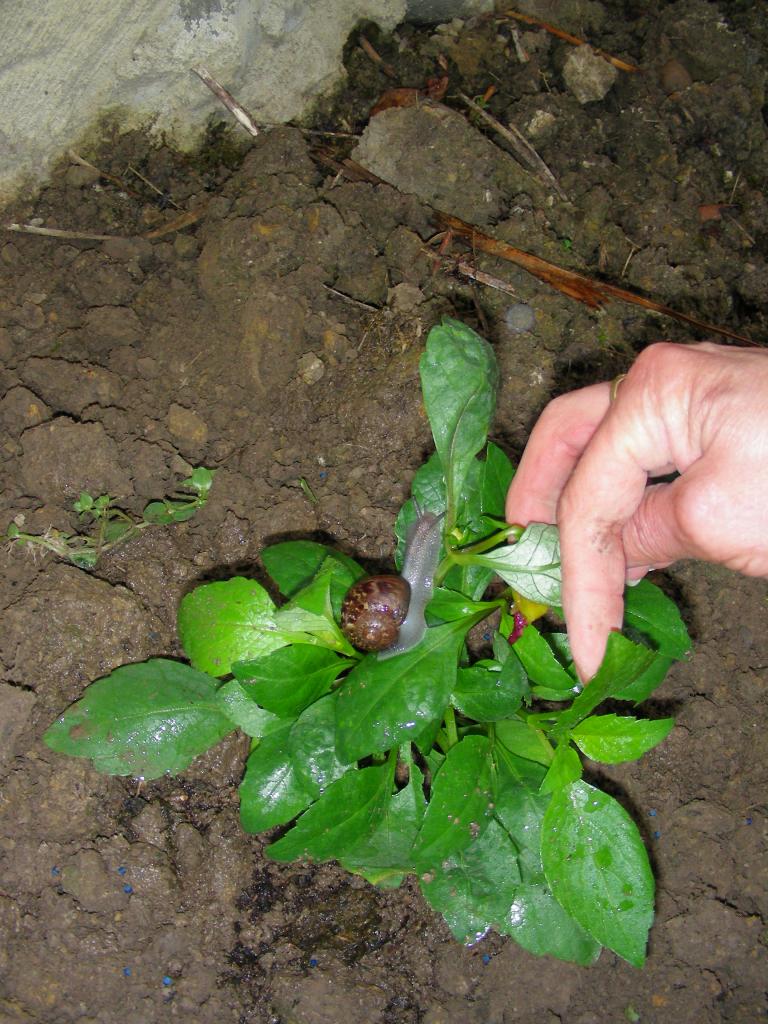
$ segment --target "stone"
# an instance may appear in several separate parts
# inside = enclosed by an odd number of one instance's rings
[[[581,105],[602,100],[611,88],[618,77],[618,70],[606,60],[594,52],[591,47],[585,45],[577,47],[571,51],[565,61],[563,75],[567,87]]]
[[[405,17],[406,0],[335,0],[321,4],[300,4],[287,0],[145,0],[122,0],[83,7],[65,0],[52,0],[44,5],[16,4],[5,12],[0,50],[4,107],[0,139],[0,203],[9,200],[24,180],[42,180],[65,148],[94,141],[103,114],[118,110],[121,130],[143,126],[181,146],[194,147],[204,135],[211,116],[231,123],[231,116],[189,68],[204,64],[260,122],[280,123],[299,118],[321,97],[344,80],[342,53],[349,34],[358,23],[371,19],[388,31]]]

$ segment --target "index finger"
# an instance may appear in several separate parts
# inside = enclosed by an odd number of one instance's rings
[[[595,431],[563,490],[557,510],[562,560],[562,597],[573,657],[580,677],[586,681],[593,676],[602,661],[609,631],[621,628],[623,619],[623,597],[627,568],[622,530],[642,501],[649,476],[661,462],[669,462],[670,455],[662,417],[650,410],[641,390],[630,377],[622,386],[620,398]]]
[[[506,508],[506,521],[524,526],[531,522],[555,523],[557,519],[557,505],[564,487],[580,457],[609,408],[610,400],[610,384],[600,383],[560,396],[549,403],[534,427],[507,495]]]

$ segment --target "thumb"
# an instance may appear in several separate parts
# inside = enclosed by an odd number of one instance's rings
[[[680,559],[695,557],[706,557],[690,530],[691,518],[687,512],[695,501],[695,482],[691,477],[696,474],[693,468],[684,477],[680,477],[670,483],[652,485],[647,488],[638,507],[622,528],[622,540],[627,568],[662,568]]]

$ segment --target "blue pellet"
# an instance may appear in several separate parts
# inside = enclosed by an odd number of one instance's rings
[[[127,966],[122,969],[122,974],[126,977],[130,977],[132,973],[132,969]]]
[[[53,866],[51,869],[51,874],[54,878],[55,877],[59,876],[61,873],[61,869],[57,866]]]
[[[133,887],[129,884],[125,884],[123,887],[123,892],[130,895],[134,892]]]
[[[491,958],[492,957],[488,954],[484,954],[482,958],[482,962],[486,965],[490,962]]]
[[[653,817],[657,816],[657,812],[656,809],[652,809],[648,811],[649,817]]]
[[[162,981],[163,986],[167,987],[173,985],[173,980],[170,976],[166,975],[167,976],[163,976]]]
[[[309,967],[314,968],[318,966],[318,962],[317,958],[312,957],[309,961]]]
[[[117,868],[117,872],[120,876],[124,876],[127,872],[127,868],[125,866],[121,866]]]
[[[661,836],[661,831],[656,830],[658,831],[654,831],[653,836],[654,839],[658,840]]]

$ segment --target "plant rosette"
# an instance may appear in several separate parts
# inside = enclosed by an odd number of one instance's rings
[[[260,583],[242,577],[201,585],[181,600],[177,628],[190,664],[160,659],[124,666],[96,682],[47,730],[44,740],[57,752],[91,758],[98,771],[150,779],[180,770],[236,728],[253,738],[239,794],[242,828],[254,834],[282,826],[266,852],[277,861],[334,859],[378,886],[394,886],[414,874],[428,903],[442,914],[456,938],[471,945],[494,928],[534,953],[590,965],[604,945],[635,966],[643,965],[654,906],[654,880],[639,829],[620,803],[584,778],[580,753],[600,765],[636,760],[666,737],[674,721],[597,711],[606,698],[632,708],[650,697],[675,659],[685,658],[691,644],[676,606],[647,580],[626,593],[625,634],[612,633],[601,669],[585,689],[577,682],[564,627],[537,628],[544,611],[559,622],[560,566],[557,529],[551,525],[509,526],[501,518],[513,467],[501,449],[488,440],[497,389],[497,365],[489,343],[458,321],[446,320],[430,332],[420,366],[423,397],[437,449],[415,475],[411,496],[396,518],[398,568],[412,523],[425,511],[443,517],[441,546],[424,636],[411,650],[385,658],[355,651],[339,626],[343,596],[365,573],[355,560],[319,543],[299,540],[275,544],[263,550],[263,564],[285,601],[278,606]],[[487,656],[475,659],[468,650],[467,633],[486,619]]]

